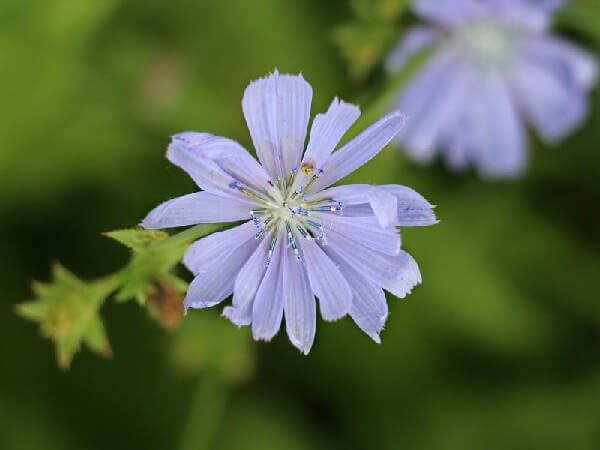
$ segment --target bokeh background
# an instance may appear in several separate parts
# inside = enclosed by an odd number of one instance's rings
[[[99,233],[135,225],[155,204],[194,189],[191,180],[163,157],[171,133],[191,129],[229,136],[250,147],[239,103],[246,83],[278,67],[282,72],[302,72],[314,89],[313,113],[324,110],[334,95],[368,108],[387,81],[378,67],[367,76],[354,76],[335,43],[349,34],[338,27],[353,20],[355,12],[345,0],[1,0],[0,7],[0,283],[2,291],[0,318],[0,448],[5,449],[368,449],[600,449],[600,89],[591,94],[592,113],[584,127],[557,148],[547,149],[533,138],[531,164],[523,180],[487,183],[473,174],[451,175],[441,166],[419,167],[391,148],[351,177],[351,181],[408,184],[438,206],[439,226],[404,231],[404,244],[421,265],[424,281],[406,300],[389,298],[391,313],[378,347],[347,318],[335,324],[319,321],[316,344],[307,358],[291,346],[282,331],[271,344],[253,343],[248,333],[219,318],[219,310],[190,312],[177,332],[164,331],[137,303],[107,303],[102,311],[115,355],[106,361],[85,350],[76,356],[69,373],[58,370],[51,342],[41,338],[36,325],[15,315],[14,304],[32,297],[29,281],[49,278],[49,263],[56,259],[84,278],[92,279],[121,267],[129,258],[126,250]],[[559,17],[559,29],[595,53],[600,49],[600,14],[569,10]],[[365,44],[363,57],[377,60]],[[350,38],[363,42],[351,27]]]

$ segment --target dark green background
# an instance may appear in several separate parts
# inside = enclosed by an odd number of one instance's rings
[[[361,84],[351,83],[331,39],[332,28],[352,17],[346,1],[238,0],[183,1],[113,0],[2,0],[0,7],[0,315],[0,448],[5,449],[373,449],[600,449],[600,91],[592,95],[592,115],[583,129],[552,150],[535,141],[529,170],[521,181],[488,183],[471,174],[455,177],[439,166],[417,167],[391,148],[351,177],[351,181],[409,184],[438,206],[439,226],[404,231],[404,245],[419,261],[425,282],[406,300],[389,299],[391,313],[379,347],[373,343],[348,319],[332,324],[319,321],[316,343],[309,357],[301,356],[281,332],[272,344],[251,344],[249,334],[218,318],[219,311],[191,311],[179,333],[164,332],[138,305],[108,303],[102,311],[115,355],[106,361],[84,351],[77,355],[69,373],[57,370],[51,343],[39,336],[36,326],[15,316],[14,305],[31,297],[28,286],[31,279],[49,279],[49,263],[56,259],[81,276],[90,279],[115,270],[127,261],[127,251],[100,235],[102,231],[133,226],[158,202],[194,189],[186,174],[168,164],[163,154],[171,134],[188,128],[228,136],[250,146],[239,103],[246,83],[276,68],[286,72],[302,72],[314,89],[313,113],[323,110],[335,95],[355,101],[382,84],[381,73]],[[585,33],[600,22],[600,16],[579,33],[576,19],[569,32],[592,49],[596,42]]]

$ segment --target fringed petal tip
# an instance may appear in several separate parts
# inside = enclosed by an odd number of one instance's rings
[[[251,325],[251,319],[240,315],[238,309],[232,306],[228,306],[223,309],[222,316],[230,321],[239,328]]]
[[[312,348],[313,342],[308,343],[289,337],[290,341],[295,348],[298,349],[303,356],[307,356],[310,352]]]

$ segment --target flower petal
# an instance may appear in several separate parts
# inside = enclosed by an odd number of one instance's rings
[[[347,282],[338,269],[320,247],[312,240],[301,240],[301,246],[306,266],[308,276],[312,290],[319,299],[321,315],[324,320],[331,321],[337,320],[345,315],[349,312],[352,302],[352,291]]]
[[[423,26],[417,26],[409,29],[405,34],[403,38],[390,53],[387,58],[385,64],[386,70],[390,73],[394,73],[402,69],[408,60],[415,55],[438,41],[442,36],[438,30]]]
[[[388,308],[385,295],[382,289],[369,282],[369,281],[353,268],[343,259],[338,257],[327,249],[326,252],[332,259],[348,282],[353,292],[352,306],[350,311],[350,315],[359,328],[369,336],[377,343],[381,342],[379,335],[383,328],[388,315]]]
[[[397,200],[397,220],[396,225],[401,227],[406,226],[426,226],[438,223],[432,205],[422,196],[412,189],[401,185],[382,185],[380,188],[394,195]]]
[[[360,109],[356,106],[352,104],[346,103],[335,98],[326,113],[316,115],[313,121],[308,145],[303,160],[306,162],[311,161],[317,169],[322,167],[322,166],[338,144],[341,139],[348,130],[356,121],[360,115]]]
[[[527,157],[524,128],[513,100],[506,81],[497,74],[490,73],[473,79],[472,89],[477,95],[472,95],[465,109],[459,117],[448,137],[446,158],[451,167],[461,168],[469,161],[473,162],[483,175],[492,178],[502,178],[519,176],[525,168]]]
[[[399,185],[390,185],[374,186],[358,184],[336,186],[322,191],[317,195],[320,197],[333,198],[341,202],[345,205],[343,213],[344,217],[367,217],[375,215],[372,203],[373,199],[368,196],[369,190],[375,188],[393,195],[396,199],[396,204],[386,210],[386,215],[391,211],[396,217],[391,226],[424,226],[436,224],[437,220],[433,211],[433,206],[423,197],[415,191],[407,187]]]
[[[471,72],[460,61],[453,51],[444,50],[435,55],[418,74],[401,96],[397,106],[405,111],[409,118],[406,125],[397,135],[397,141],[404,146],[411,157],[420,162],[427,162],[432,159],[439,145],[443,132],[455,122],[457,117],[464,108],[465,103],[464,99],[469,97]]]
[[[396,255],[400,252],[401,242],[400,236],[395,228],[381,228],[376,218],[372,216],[364,217],[348,217],[327,213],[312,213],[313,219],[322,225],[327,230],[332,230],[349,238],[360,244],[377,251],[390,255]]]
[[[392,227],[396,224],[397,210],[397,200],[395,196],[376,186],[361,184],[347,185],[337,186],[321,191],[313,197],[326,198],[332,198],[344,205],[353,205],[363,203],[368,203],[371,208],[371,214],[375,216],[382,228]],[[313,199],[312,195],[309,199]]]
[[[253,239],[246,241],[239,245],[230,252],[220,254],[213,262],[212,266],[205,271],[199,272],[189,287],[184,302],[185,308],[205,308],[213,306],[221,302],[233,292],[234,282],[239,271],[244,264],[255,250],[257,245],[256,241]]]
[[[253,302],[266,270],[267,255],[270,239],[263,239],[255,251],[241,269],[235,280],[232,305],[225,308],[222,314],[238,326],[248,325],[251,323]]]
[[[333,154],[322,167],[323,173],[313,186],[312,191],[316,192],[332,184],[341,179],[366,163],[382,150],[401,129],[406,121],[406,116],[399,112],[392,112],[375,123],[361,133]]]
[[[566,77],[585,90],[589,90],[596,84],[598,77],[598,65],[596,59],[590,54],[579,48],[566,40],[546,35],[538,37],[533,37],[524,42],[524,46],[526,50],[528,59],[540,61],[544,65],[548,67],[553,67],[557,73],[564,72]]]
[[[487,2],[475,0],[413,0],[412,4],[415,12],[421,16],[446,27],[452,27],[459,26],[472,19],[479,16],[488,10]]]
[[[184,256],[183,263],[190,271],[196,275],[211,271],[214,266],[240,246],[249,241],[254,241],[255,228],[252,222],[246,222],[246,223],[225,231],[214,233],[197,241],[189,247]]]
[[[256,190],[261,191],[268,187],[268,175],[260,165],[244,148],[234,141],[226,138],[215,136],[207,133],[185,132],[173,136],[172,141],[167,151],[167,156],[170,161],[187,172],[198,185],[204,190],[222,195],[233,196],[239,196],[238,192],[229,188],[232,182],[237,181]]]
[[[141,226],[147,229],[157,229],[186,226],[203,223],[218,223],[250,219],[248,203],[229,197],[220,196],[207,192],[197,192],[168,200],[152,210],[142,221]]]
[[[252,332],[255,340],[271,340],[279,330],[283,316],[284,304],[284,299],[282,270],[284,257],[292,257],[284,250],[283,238],[280,236],[276,243],[270,263],[266,271],[256,295],[253,306],[252,315]]]
[[[286,327],[287,333],[291,342],[295,346],[305,355],[309,353],[313,343],[316,331],[316,302],[305,270],[303,264],[288,253],[283,259],[283,277],[284,307]]]
[[[502,21],[514,28],[518,26],[531,32],[538,33],[548,29],[551,23],[552,16],[555,10],[563,6],[564,0],[520,0],[516,1],[494,1],[491,7],[491,12],[496,20]]]
[[[417,264],[409,254],[401,250],[397,256],[391,256],[380,253],[363,246],[336,232],[331,232],[328,236],[329,245],[327,251],[344,260],[364,277],[376,286],[380,286],[400,298],[404,298],[411,291],[413,287],[421,282],[421,276]]]
[[[277,71],[267,77],[253,82],[246,88],[242,102],[243,112],[259,159],[273,178],[284,177],[294,168],[299,165],[304,145],[309,120],[312,95],[312,87],[299,75],[279,74]]]
[[[515,65],[511,75],[512,86],[521,107],[528,118],[547,142],[556,142],[574,130],[583,120],[587,111],[587,104],[583,90],[571,80],[565,78],[561,72],[552,67],[541,65],[523,57],[519,64]]]

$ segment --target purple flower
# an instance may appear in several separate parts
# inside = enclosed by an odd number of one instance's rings
[[[552,14],[563,2],[555,0],[412,0],[415,12],[432,22],[432,27],[418,27],[411,29],[389,56],[386,69],[393,72],[402,67],[413,54],[433,45],[433,55],[399,98],[397,106],[406,112],[409,118],[407,125],[397,136],[397,140],[416,161],[429,162],[439,150],[451,168],[459,170],[472,165],[487,177],[515,177],[523,172],[527,158],[527,146],[524,122],[529,122],[547,143],[554,143],[572,132],[583,120],[587,111],[586,94],[596,81],[597,67],[594,59],[572,44],[547,33]]]
[[[304,149],[312,95],[312,88],[301,76],[283,75],[276,72],[268,77],[252,82],[245,91],[242,103],[244,114],[260,163],[235,141],[205,133],[187,132],[174,136],[167,152],[168,159],[188,173],[203,191],[166,201],[148,214],[141,226],[153,229],[208,223],[246,221],[241,225],[206,237],[191,245],[184,258],[184,263],[195,275],[185,299],[185,308],[206,308],[220,303],[233,293],[232,305],[224,308],[224,315],[238,326],[251,325],[254,339],[269,340],[278,332],[284,313],[287,332],[292,343],[306,354],[312,346],[316,329],[316,296],[324,320],[333,321],[349,314],[362,330],[377,342],[388,313],[384,289],[399,297],[405,297],[421,279],[417,265],[411,256],[402,250],[396,226],[422,226],[436,223],[432,207],[424,198],[409,188],[396,185],[379,186],[357,185],[328,187],[372,159],[401,129],[405,121],[402,113],[394,112],[381,119],[337,151],[333,152],[342,137],[361,114],[356,106],[334,99],[326,113],[315,116],[305,152]]]

